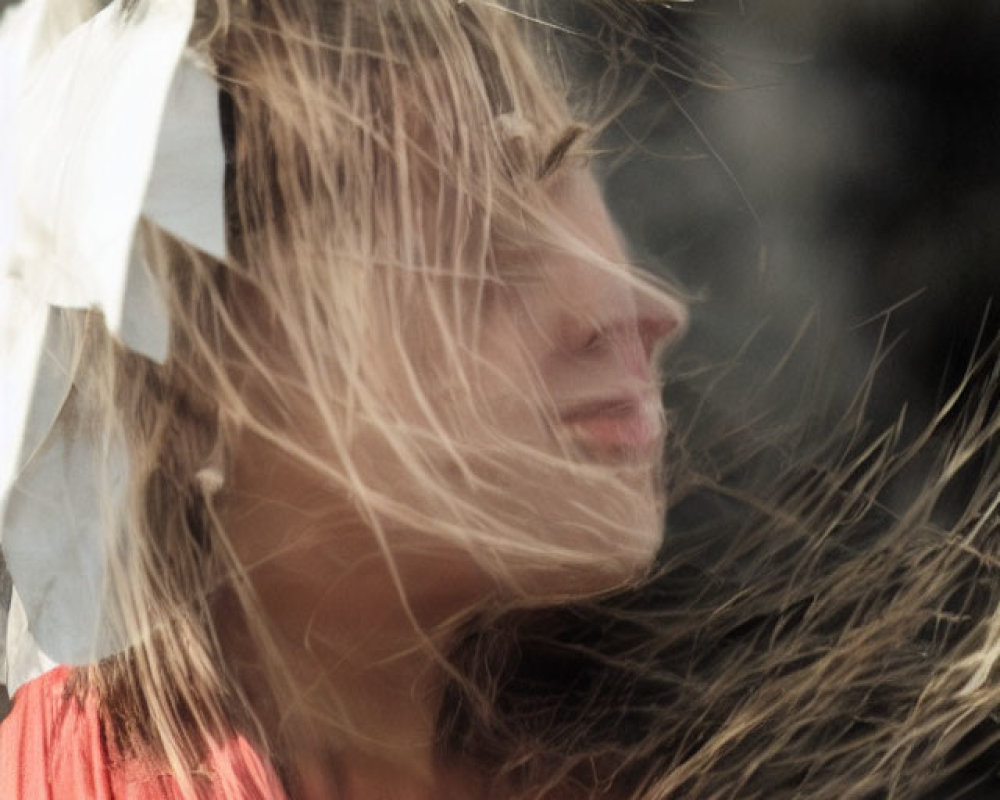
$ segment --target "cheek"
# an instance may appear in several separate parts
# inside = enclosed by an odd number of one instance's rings
[[[548,371],[551,354],[559,348],[551,315],[551,303],[546,302],[547,292],[542,285],[529,284],[524,286],[498,290],[483,317],[472,363],[481,388],[484,402],[497,408],[529,407],[539,416],[548,412],[551,405],[548,389]]]
[[[367,526],[374,521],[383,527],[395,556],[413,559],[450,553],[505,584],[535,593],[572,589],[589,590],[609,586],[645,567],[660,544],[662,506],[650,466],[595,463],[573,445],[555,423],[548,383],[554,345],[543,293],[520,290],[489,298],[476,317],[461,317],[451,330],[423,305],[387,309],[372,316],[369,334],[341,393],[323,398],[332,413],[327,421],[313,412],[309,417],[310,437],[318,454],[344,482],[334,486],[319,472],[311,477],[334,495],[343,494],[347,507],[336,512]],[[326,516],[310,530],[311,542],[343,526]],[[352,541],[342,528],[325,540],[339,556]],[[295,486],[307,486],[309,476],[304,474]],[[333,439],[344,445],[340,451],[328,445]]]
[[[374,339],[369,360],[380,365],[383,380],[377,395],[391,405],[391,412],[418,434],[427,433],[426,447],[435,447],[435,437],[452,438],[460,448],[480,449],[503,438],[538,444],[544,432],[549,402],[541,367],[548,344],[536,314],[528,307],[524,291],[490,287],[481,294],[448,295],[444,302],[418,304],[409,309],[396,337],[380,345]]]

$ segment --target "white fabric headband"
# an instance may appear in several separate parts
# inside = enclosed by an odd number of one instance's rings
[[[102,618],[105,537],[101,524],[103,506],[92,471],[92,444],[54,425],[71,386],[69,357],[73,347],[59,318],[64,309],[101,309],[110,332],[131,349],[159,362],[167,356],[170,319],[146,267],[136,229],[141,216],[216,258],[225,258],[224,189],[225,155],[219,126],[217,89],[209,66],[187,47],[196,0],[143,1],[126,11],[122,0],[116,0],[96,14],[89,0],[25,0],[0,18],[0,455],[0,548],[13,589],[0,602],[0,681],[11,690],[55,663],[86,663],[122,648]],[[111,455],[111,488],[121,488],[128,465],[124,451]],[[4,635],[5,603],[10,606]]]

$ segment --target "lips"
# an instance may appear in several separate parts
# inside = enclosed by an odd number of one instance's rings
[[[659,450],[663,432],[658,403],[640,397],[627,397],[594,401],[571,408],[561,415],[561,420],[579,442],[587,448],[617,455],[628,455],[638,457],[648,457],[656,454]]]

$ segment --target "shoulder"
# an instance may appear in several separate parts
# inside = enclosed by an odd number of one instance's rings
[[[0,796],[6,800],[57,800],[70,797],[81,800],[182,800],[179,782],[164,768],[134,759],[116,758],[107,747],[100,712],[94,699],[82,700],[66,690],[72,669],[60,666],[17,689],[9,713],[0,724]],[[274,770],[242,737],[234,736],[211,753],[198,792],[199,800],[287,800]]]
[[[103,764],[93,762],[102,749],[100,727],[95,708],[90,708],[67,694],[66,686],[71,670],[66,667],[58,667],[21,686],[13,697],[10,711],[0,726],[0,796],[7,798],[37,798],[41,800],[63,796],[110,797],[106,785],[95,785],[95,779],[101,776]],[[90,769],[80,769],[88,764]]]

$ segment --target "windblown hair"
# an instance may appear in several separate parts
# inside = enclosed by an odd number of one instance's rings
[[[238,443],[254,442],[272,454],[277,468],[308,477],[329,507],[327,537],[360,520],[380,542],[391,575],[397,575],[389,538],[405,531],[406,548],[460,548],[497,584],[497,595],[518,606],[544,604],[589,591],[596,573],[633,576],[652,559],[662,503],[636,504],[636,475],[592,464],[565,441],[558,452],[538,446],[537,433],[505,424],[485,383],[553,422],[553,406],[536,375],[517,385],[480,352],[488,317],[518,283],[537,281],[536,254],[567,252],[630,283],[642,294],[663,295],[664,287],[593,251],[554,213],[550,189],[564,173],[587,163],[589,136],[570,104],[557,58],[547,58],[543,35],[533,41],[524,10],[448,0],[201,3],[191,43],[216,68],[227,157],[226,192],[229,258],[220,264],[148,224],[143,231],[144,252],[171,312],[170,358],[159,366],[126,351],[86,317],[74,402],[64,421],[98,438],[97,454],[125,451],[129,467],[125,506],[109,509],[108,617],[133,648],[77,676],[78,690],[102,696],[112,740],[122,750],[149,749],[187,782],[207,750],[238,728],[277,763],[310,732],[285,738],[280,719],[311,706],[289,681],[281,645],[263,623],[244,560],[233,551],[240,534],[224,522]],[[278,530],[272,553],[314,547],[310,532]],[[316,727],[351,742],[351,721],[324,717]],[[245,663],[235,663],[227,638],[254,642]],[[558,593],[532,577],[559,572]],[[135,1],[126,13],[141,16],[146,4]],[[522,346],[514,330],[509,347]]]
[[[903,420],[877,435],[865,433],[864,410],[873,375],[836,426],[804,417],[791,424],[765,409],[739,408],[735,424],[731,394],[718,397],[698,380],[698,404],[708,417],[676,437],[673,456],[686,462],[675,474],[673,514],[687,519],[668,534],[659,569],[640,586],[593,601],[544,610],[496,613],[468,628],[453,657],[484,699],[453,687],[442,728],[448,750],[473,756],[529,786],[575,784],[603,796],[746,798],[803,797],[955,797],[994,775],[1000,733],[997,718],[1000,488],[997,342],[971,362],[965,380],[922,432],[904,440]]]
[[[752,459],[729,459],[747,479],[737,492],[718,473],[717,464],[676,455],[673,494],[710,493],[727,501],[704,526],[729,545],[710,555],[666,552],[663,568],[623,594],[587,600],[587,574],[604,570],[637,577],[653,554],[632,533],[649,512],[635,509],[633,479],[580,460],[569,446],[554,455],[492,419],[478,377],[495,368],[477,357],[486,317],[506,288],[533,279],[531,264],[517,261],[526,241],[554,251],[569,246],[546,198],[560,173],[588,157],[591,104],[575,98],[551,46],[553,26],[530,7],[476,0],[204,0],[192,42],[218,70],[227,158],[228,260],[219,264],[149,225],[142,233],[146,255],[171,308],[172,352],[163,366],[128,353],[88,320],[71,423],[126,451],[130,470],[126,506],[109,512],[109,616],[135,644],[129,651],[76,674],[77,689],[99,695],[116,746],[164,759],[194,797],[197,767],[207,750],[238,729],[279,766],[308,731],[288,731],[279,723],[288,709],[309,707],[290,679],[279,642],[266,624],[223,518],[236,443],[252,439],[266,443],[291,468],[320,477],[379,538],[391,571],[393,533],[403,529],[462,548],[501,585],[500,600],[452,621],[451,685],[441,712],[440,760],[469,762],[509,795],[532,797],[570,786],[577,796],[653,797],[910,796],[942,776],[945,759],[996,707],[995,665],[1000,649],[995,545],[999,478],[995,450],[996,414],[972,412],[920,497],[899,513],[884,511],[880,493],[902,460],[891,434],[869,445],[845,435],[806,458],[768,444]],[[982,476],[960,515],[942,526],[934,517],[937,498],[971,454],[981,454]],[[522,576],[534,569],[581,577],[578,590],[548,594]],[[627,4],[587,4],[611,29],[628,34]],[[226,656],[232,630],[251,639],[251,667]],[[541,384],[509,387],[527,406],[548,408]],[[316,726],[351,740],[350,720],[322,719]],[[574,254],[604,269],[622,271],[577,242]],[[655,279],[627,273],[637,292],[665,292]],[[275,531],[276,542],[294,550],[297,531]],[[553,676],[580,674],[568,688]]]

